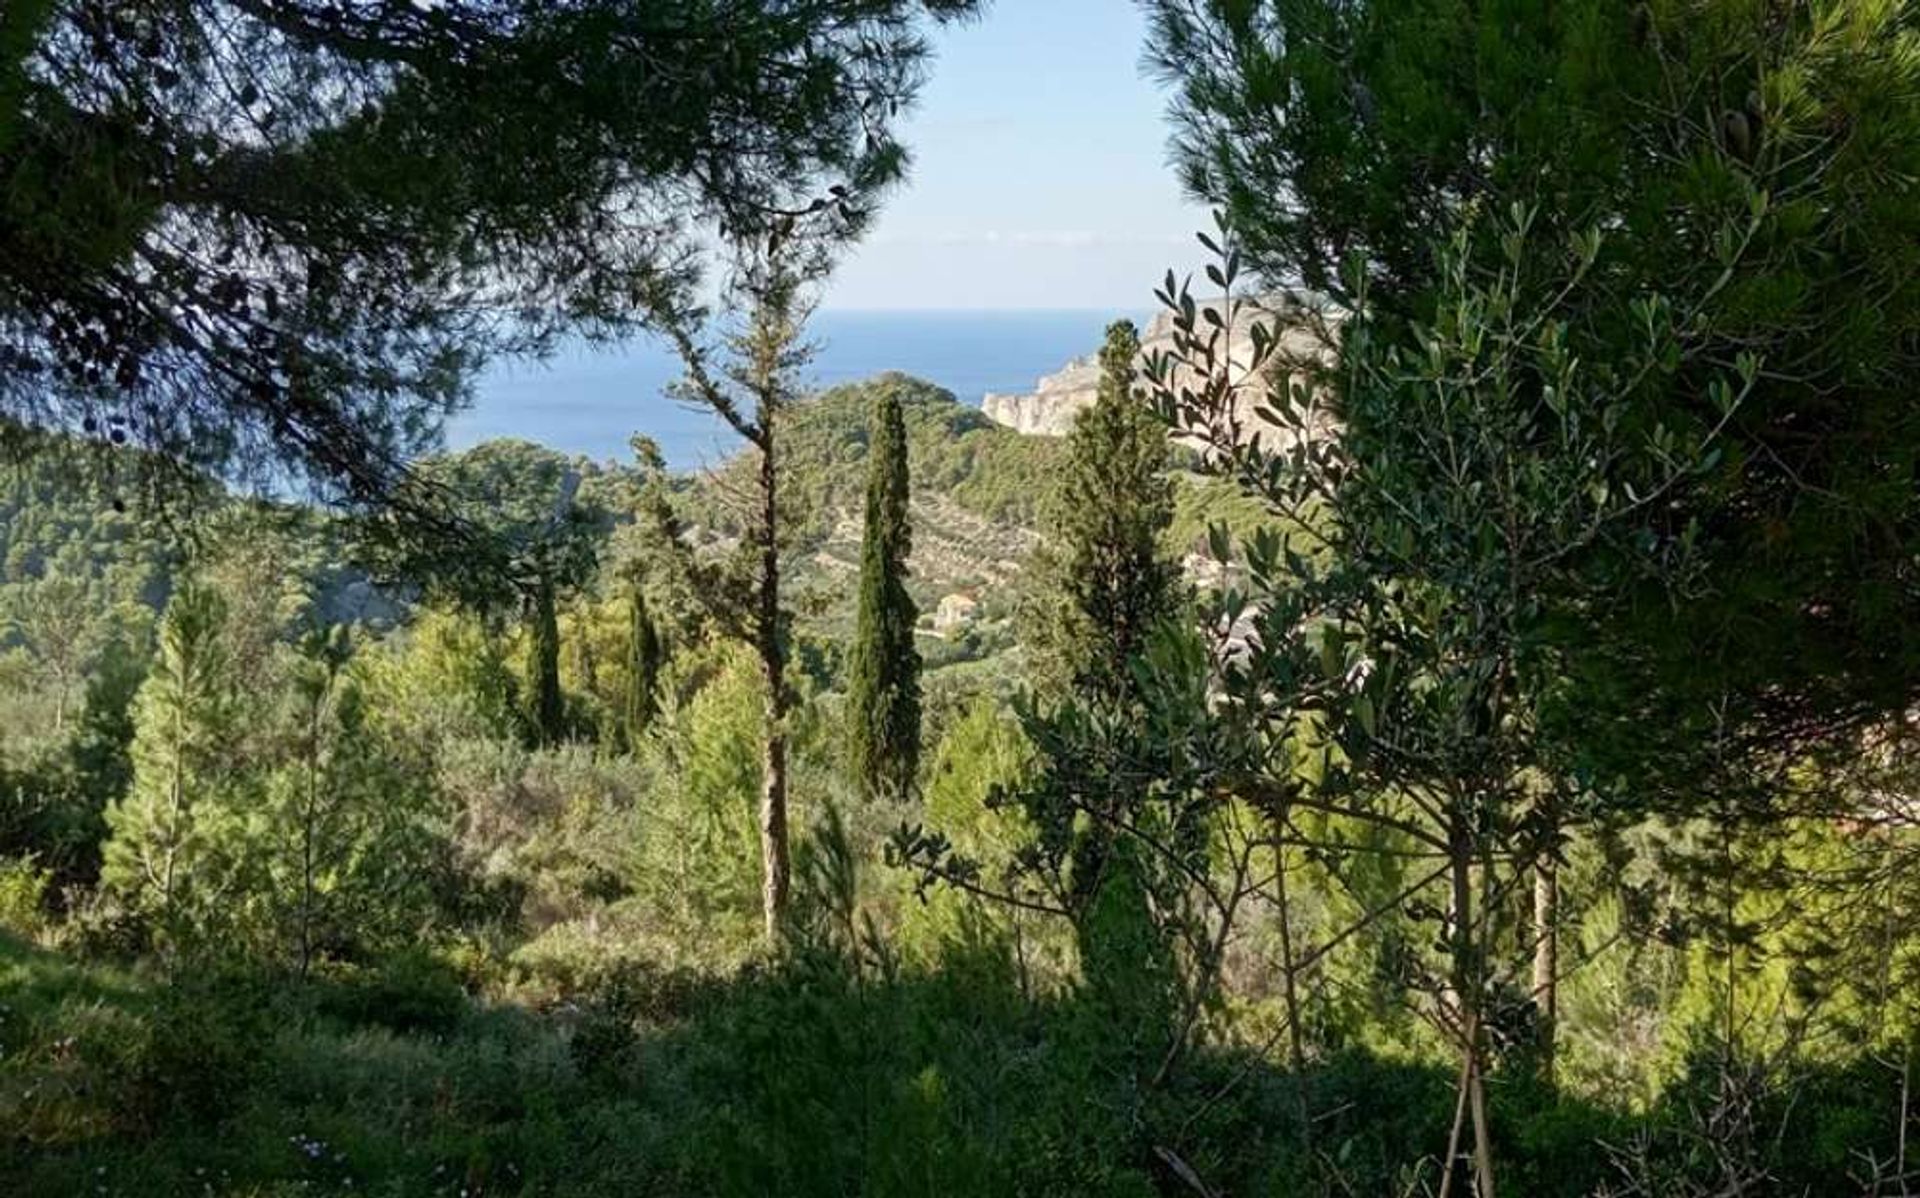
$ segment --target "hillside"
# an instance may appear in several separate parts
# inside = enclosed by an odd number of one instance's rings
[[[1006,625],[1024,565],[1042,538],[1043,508],[1066,444],[1058,437],[1015,432],[933,383],[895,372],[823,391],[790,410],[781,446],[792,524],[788,570],[801,603],[803,624],[828,639],[851,634],[851,588],[859,569],[870,410],[878,397],[899,396],[908,431],[914,541],[910,586],[930,632],[944,600],[950,619],[938,630],[956,639],[971,626],[994,643],[952,650],[963,658],[991,651],[1011,635]],[[87,451],[77,445],[72,453],[45,455],[0,473],[0,552],[7,566],[0,599],[18,608],[59,557],[59,575],[95,579],[83,604],[96,617],[126,598],[152,613],[163,606],[182,549],[172,538],[196,539],[217,559],[238,546],[211,516],[227,505],[209,493],[170,512],[132,491],[122,500],[113,478],[139,476],[122,451]],[[329,543],[301,564],[307,587],[332,619],[390,624],[404,615],[392,597],[369,592],[362,572],[344,564],[354,550],[332,539],[343,530],[329,520],[309,521],[303,509],[249,504],[255,518],[292,520],[285,538]],[[740,534],[739,501],[750,465],[738,455],[708,474],[679,478],[675,487],[682,516],[699,542],[724,546]],[[532,443],[491,442],[476,451],[523,469],[570,466],[585,477],[582,494],[608,530],[626,521],[636,479],[627,466],[566,459]],[[1203,473],[1183,468],[1176,473],[1177,511],[1170,535],[1179,556],[1204,548],[1206,525],[1221,520],[1242,531],[1260,519],[1259,507]],[[25,631],[17,624],[0,639],[0,654],[19,647]],[[242,539],[265,551],[256,534]]]
[[[911,586],[922,611],[928,618],[948,595],[987,601],[981,617],[1005,615],[1001,603],[1036,543],[1047,482],[1064,446],[1052,440],[1024,436],[1000,426],[941,387],[903,374],[888,373],[867,381],[831,388],[791,410],[780,445],[794,520],[791,560],[800,588],[820,591],[822,629],[837,627],[851,618],[852,580],[857,577],[864,510],[870,411],[877,398],[890,392],[900,399],[907,427],[914,521]],[[736,536],[740,528],[734,496],[745,486],[748,462],[737,457],[695,483],[685,497],[684,515],[695,528],[720,537]]]
[[[858,573],[864,511],[869,413],[876,398],[890,392],[900,397],[908,431],[913,517],[912,591],[928,626],[945,600],[953,634],[971,625],[1003,642],[1024,565],[1043,538],[1044,509],[1066,446],[1061,436],[1015,431],[932,383],[895,372],[827,390],[792,410],[782,446],[796,523],[790,567],[800,588],[817,591],[813,627],[830,636],[851,632],[853,583]],[[1243,535],[1267,519],[1260,506],[1223,481],[1193,469],[1192,454],[1174,449],[1176,511],[1168,536],[1176,558],[1205,551],[1208,525],[1221,522]],[[688,489],[683,513],[692,526],[709,537],[731,538],[739,532],[733,497],[747,485],[747,462],[737,457]]]

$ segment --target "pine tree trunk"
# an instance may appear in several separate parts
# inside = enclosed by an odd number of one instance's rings
[[[778,729],[785,716],[777,711],[778,702],[768,700],[768,726],[763,757],[762,789],[760,807],[760,835],[764,866],[763,883],[763,914],[765,935],[769,943],[777,942],[784,924],[790,885],[787,815],[787,749],[785,733]]]
[[[186,755],[184,698],[177,700],[173,714],[173,758],[169,765],[169,803],[160,890],[160,903],[164,922],[171,934],[174,930],[174,887],[176,868],[186,811],[185,759]]]
[[[1313,1125],[1306,1087],[1304,1038],[1297,981],[1298,969],[1291,924],[1292,915],[1286,844],[1287,809],[1282,807],[1273,814],[1272,827],[1276,891],[1282,959],[1283,994],[1289,1037],[1289,1062],[1303,1140],[1311,1150],[1313,1140]]]
[[[787,694],[784,680],[785,664],[779,596],[778,491],[772,411],[763,410],[759,425],[762,434],[760,473],[760,560],[756,641],[766,687],[764,745],[759,823],[763,865],[763,911],[765,936],[770,944],[777,942],[785,922],[790,884],[787,797]]]

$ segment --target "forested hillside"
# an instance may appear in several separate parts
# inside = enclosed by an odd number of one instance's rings
[[[908,169],[896,122],[920,94],[935,32],[986,11],[972,0],[347,4],[328,0],[30,1],[0,9],[0,1193],[73,1198],[900,1195],[1893,1198],[1920,1189],[1920,18],[1910,0],[1462,5],[1446,0],[1148,0],[1146,63],[1168,90],[1179,185],[1216,211],[1196,277],[1164,276],[1151,337],[1120,319],[1074,372],[1076,413],[1059,438],[1026,437],[904,374],[809,392],[806,319]],[[630,456],[591,462],[527,439],[438,448],[485,362],[646,333],[679,362],[679,381],[618,410]],[[663,403],[703,412],[739,449],[709,472],[674,473],[644,430]],[[1072,235],[1006,239],[1038,260]]]

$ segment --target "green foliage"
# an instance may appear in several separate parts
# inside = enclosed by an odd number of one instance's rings
[[[920,658],[915,646],[917,611],[905,583],[911,540],[906,431],[898,395],[884,394],[875,400],[869,451],[869,475],[855,638],[848,664],[848,706],[849,756],[855,777],[868,795],[903,800],[913,793],[919,766],[921,729]]]
[[[760,744],[765,685],[751,659],[740,652],[721,654],[716,677],[696,692],[681,714],[676,712],[674,752],[684,801],[678,812],[668,812],[641,849],[652,861],[674,861],[673,870],[653,873],[668,889],[662,895],[700,921],[750,911],[751,883],[758,875],[759,851],[754,831],[754,801],[760,787]]]
[[[812,209],[837,240],[857,235],[906,162],[893,122],[921,84],[927,53],[918,25],[972,12],[970,0],[840,0],[801,12],[762,2],[721,14],[680,11],[650,0],[599,0],[563,9],[450,4],[437,16],[344,14],[326,6],[287,1],[232,14],[216,3],[185,3],[116,23],[62,8],[9,11],[0,87],[6,187],[0,214],[0,310],[9,333],[0,347],[0,410],[10,422],[72,426],[237,472],[277,461],[357,501],[390,500],[447,514],[405,483],[407,461],[428,444],[487,353],[546,349],[561,331],[622,332],[688,303],[710,231],[773,233],[778,212]],[[475,319],[480,306],[515,319]]]
[[[119,480],[137,467],[131,455],[94,451],[54,438],[37,438],[29,457],[0,461],[0,655],[10,674],[0,696],[0,752],[45,759],[56,758],[89,733],[73,726],[95,677],[115,672],[124,660],[121,651],[140,643],[166,597],[180,555],[159,537],[149,512],[131,515]],[[88,794],[89,801],[102,805],[117,789]]]
[[[638,975],[592,999],[595,1011],[578,1024],[476,1008],[391,1031],[387,1017],[412,1005],[406,978],[431,966],[403,965],[356,1000],[322,986],[316,1007],[238,976],[212,976],[168,989],[0,942],[0,982],[9,1055],[0,1065],[0,1179],[32,1193],[247,1194],[327,1188],[428,1195],[459,1185],[577,1195],[641,1192],[704,1195],[884,1193],[1148,1195],[1181,1185],[1160,1147],[1213,1186],[1248,1192],[1399,1192],[1437,1175],[1408,1145],[1440,1143],[1454,1108],[1448,1073],[1350,1051],[1325,1057],[1305,1079],[1285,1074],[1240,1050],[1202,1053],[1189,1081],[1156,1096],[1114,1072],[1103,1025],[1070,1002],[1028,1003],[1006,967],[863,979],[827,962],[804,963],[703,991],[693,1003],[661,1002],[666,983]],[[1690,1104],[1718,1101],[1697,1079],[1670,1090],[1655,1116],[1628,1118],[1517,1086],[1496,1091],[1509,1181],[1519,1192],[1576,1198],[1632,1177],[1665,1179],[1669,1194],[1712,1182],[1714,1162],[1683,1114]],[[1854,1193],[1833,1179],[1862,1144],[1890,1142],[1895,1077],[1868,1067],[1809,1072],[1783,1083],[1751,1113],[1758,1164],[1800,1193]],[[108,1078],[144,1078],[139,1088],[100,1086]],[[1323,1117],[1302,1128],[1301,1098]]]
[[[232,851],[247,862],[240,889],[229,897],[222,917],[236,924],[256,913],[273,954],[304,976],[322,956],[363,958],[414,943],[430,922],[434,900],[428,884],[438,860],[438,795],[421,756],[406,751],[369,718],[361,685],[353,673],[354,646],[347,629],[313,629],[298,645],[282,762],[272,768]]]
[[[152,916],[165,940],[175,944],[203,928],[218,894],[211,823],[222,797],[236,785],[225,755],[235,728],[235,685],[223,641],[226,606],[210,589],[190,582],[176,591],[160,624],[158,654],[151,675],[141,688],[133,749],[134,777],[131,792],[107,811],[109,837],[104,854],[101,885],[134,910]]]
[[[417,945],[402,949],[368,965],[332,967],[319,980],[314,1002],[317,1013],[356,1027],[382,1027],[401,1033],[440,1035],[454,1030],[468,1013],[469,999],[459,980],[446,963]]]
[[[1665,788],[1682,803],[1719,768],[1701,749],[1721,732],[1759,750],[1763,777],[1785,756],[1855,738],[1863,725],[1913,705],[1911,592],[1901,585],[1918,524],[1910,479],[1920,442],[1904,383],[1915,371],[1914,205],[1879,182],[1920,155],[1913,31],[1901,5],[1843,3],[1766,16],[1740,0],[1700,4],[1577,4],[1492,10],[1410,0],[1356,7],[1319,0],[1154,5],[1155,60],[1179,87],[1177,153],[1189,188],[1224,208],[1250,264],[1272,280],[1301,278],[1389,325],[1429,319],[1443,303],[1445,263],[1429,251],[1467,222],[1527,210],[1538,249],[1606,230],[1561,334],[1568,360],[1597,365],[1631,359],[1677,313],[1662,370],[1617,394],[1602,416],[1642,435],[1664,427],[1683,442],[1725,422],[1713,476],[1662,514],[1660,536],[1689,528],[1704,571],[1684,604],[1662,603],[1658,584],[1558,630],[1578,683],[1544,717],[1622,797]],[[1729,420],[1715,404],[1716,381],[1745,356],[1753,363],[1747,399]],[[1625,546],[1594,564],[1628,592],[1647,550]],[[1505,249],[1492,239],[1471,249],[1478,272],[1497,271]]]
[[[21,937],[32,939],[45,925],[44,903],[52,876],[50,871],[40,868],[32,858],[18,859],[0,859],[0,928]]]
[[[479,736],[502,740],[521,740],[526,730],[522,682],[499,639],[477,617],[427,607],[368,665],[369,683],[377,707],[407,735],[432,740],[460,736]]]
[[[863,513],[871,444],[870,426],[874,405],[890,398],[899,404],[906,437],[907,469],[915,501],[949,503],[1008,532],[1034,526],[1063,447],[1054,439],[1023,436],[1001,426],[936,385],[903,374],[887,373],[868,381],[837,386],[793,405],[785,415],[782,486],[791,494],[798,524],[792,535],[799,548],[813,548],[829,540],[838,521]],[[703,495],[700,516],[721,532],[737,533],[743,524],[721,504]],[[737,488],[746,465],[736,462],[724,466],[713,488]]]
[[[539,743],[551,746],[571,732],[567,699],[562,689],[560,606],[589,583],[596,571],[610,517],[606,511],[579,501],[587,465],[523,440],[488,441],[461,454],[429,460],[417,468],[423,482],[445,493],[448,500],[474,512],[472,534],[459,536],[393,537],[389,527],[374,525],[367,546],[385,570],[426,585],[432,597],[453,602],[479,615],[491,630],[516,609],[525,614],[527,725]]]
[[[233,1111],[265,1062],[269,1020],[265,989],[245,976],[192,971],[172,981],[157,992],[151,1013],[129,1044],[123,1045],[120,1066],[127,1072],[126,1087],[114,1096],[124,1115],[137,1126],[151,1127],[166,1122],[214,1124]]]
[[[1048,529],[1052,543],[1041,569],[1039,610],[1028,617],[1035,633],[1030,639],[1042,677],[1090,698],[1119,702],[1130,690],[1129,661],[1143,651],[1153,627],[1177,605],[1178,574],[1163,540],[1174,513],[1166,429],[1135,393],[1134,374],[1139,347],[1137,332],[1128,321],[1110,326],[1101,354],[1102,374],[1097,401],[1078,415],[1066,442],[1064,462],[1049,492]]]
[[[622,728],[629,746],[638,744],[658,713],[661,673],[666,663],[667,652],[658,627],[648,610],[643,586],[633,585],[628,597],[629,613],[629,635],[626,658],[627,672],[623,693]]]

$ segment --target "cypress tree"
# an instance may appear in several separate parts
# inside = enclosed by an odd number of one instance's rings
[[[1161,1040],[1172,1007],[1171,960],[1147,894],[1154,884],[1155,862],[1115,832],[1133,821],[1144,776],[1123,730],[1137,725],[1142,702],[1130,663],[1145,652],[1155,627],[1177,611],[1179,575],[1162,542],[1174,514],[1166,427],[1134,387],[1140,339],[1131,321],[1111,324],[1100,354],[1101,374],[1096,401],[1078,415],[1069,436],[1049,519],[1050,545],[1041,569],[1046,589],[1034,631],[1039,676],[1064,702],[1059,710],[1028,722],[1043,765],[1037,783],[1024,799],[1029,816],[1063,849],[1064,891],[1073,909],[1081,964],[1090,1003],[1118,1041],[1138,1048]]]
[[[559,674],[560,639],[555,586],[552,578],[542,575],[530,600],[530,651],[533,688],[533,722],[537,743],[542,747],[552,747],[565,739],[567,734],[566,705]]]
[[[637,580],[633,583],[629,599],[629,632],[627,684],[623,702],[622,732],[630,749],[636,746],[657,713],[659,676],[665,657],[664,646],[647,607],[644,589]]]
[[[1129,661],[1145,649],[1152,627],[1174,607],[1178,570],[1161,543],[1174,514],[1165,427],[1132,388],[1140,339],[1131,321],[1111,324],[1100,355],[1102,373],[1096,402],[1075,419],[1051,522],[1057,560],[1052,571],[1058,604],[1046,634],[1054,674],[1084,701],[1122,702],[1131,695]]]
[[[909,474],[903,413],[898,395],[886,389],[875,400],[871,421],[868,484],[856,639],[850,661],[850,734],[854,768],[861,787],[869,796],[904,797],[912,787],[920,754],[920,659],[914,642],[917,611],[905,585],[911,542],[909,511]]]

